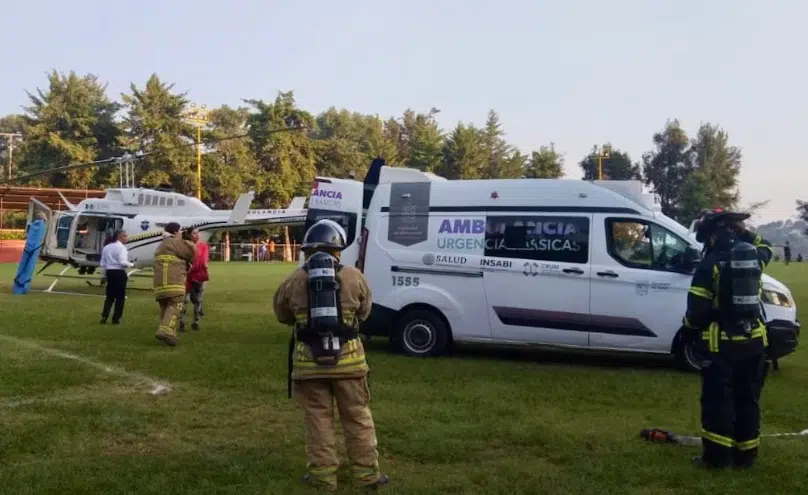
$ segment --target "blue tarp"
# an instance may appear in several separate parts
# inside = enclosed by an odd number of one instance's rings
[[[25,294],[28,292],[35,268],[43,242],[46,230],[46,222],[41,219],[37,219],[29,226],[26,238],[26,242],[14,281],[12,290],[14,294]]]

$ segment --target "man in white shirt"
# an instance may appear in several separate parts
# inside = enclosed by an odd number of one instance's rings
[[[106,245],[102,250],[100,264],[106,279],[106,296],[103,307],[101,319],[101,324],[105,324],[109,316],[110,311],[114,301],[114,312],[112,318],[112,324],[119,324],[123,313],[128,278],[125,268],[132,267],[133,263],[128,260],[128,252],[124,244],[128,239],[127,231],[119,230],[114,233],[115,241]]]

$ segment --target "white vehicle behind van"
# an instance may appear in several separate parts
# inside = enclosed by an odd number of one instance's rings
[[[437,356],[455,342],[534,345],[597,350],[674,354],[684,369],[697,370],[701,366],[691,348],[678,339],[692,274],[700,258],[701,247],[685,227],[661,213],[650,195],[643,194],[640,182],[535,179],[493,180],[449,180],[415,170],[387,167],[376,161],[364,184],[352,180],[320,178],[309,204],[310,219],[337,218],[348,233],[350,246],[342,255],[343,264],[356,264],[366,274],[373,296],[373,313],[361,332],[388,337],[395,346],[411,356]],[[779,358],[796,350],[800,326],[793,297],[783,284],[764,274],[764,306],[772,342],[771,357]]]

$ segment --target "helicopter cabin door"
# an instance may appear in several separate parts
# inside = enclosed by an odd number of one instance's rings
[[[71,230],[75,219],[75,214],[71,212],[54,212],[47,205],[32,197],[29,206],[29,210],[28,225],[36,220],[39,214],[43,217],[46,223],[46,232],[41,254],[42,255],[59,259],[66,260],[69,258]]]
[[[115,231],[123,228],[124,218],[109,215],[89,214],[82,213],[78,215],[68,243],[71,248],[70,255],[76,262],[89,263],[100,263],[100,257],[103,246],[112,240]]]
[[[38,214],[41,214],[46,223],[49,224],[52,213],[52,211],[47,205],[34,198],[30,198],[28,217],[27,219],[26,228],[37,219]]]

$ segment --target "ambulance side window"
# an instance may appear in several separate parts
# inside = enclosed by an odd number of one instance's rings
[[[657,224],[638,219],[628,219],[608,218],[606,222],[607,250],[611,257],[626,267],[666,271],[676,271],[676,266],[687,251],[689,244],[667,229]]]
[[[588,262],[590,223],[588,217],[557,215],[515,215],[499,216],[489,215],[486,220],[485,249],[484,256],[489,257],[500,257],[544,261],[584,264]]]

